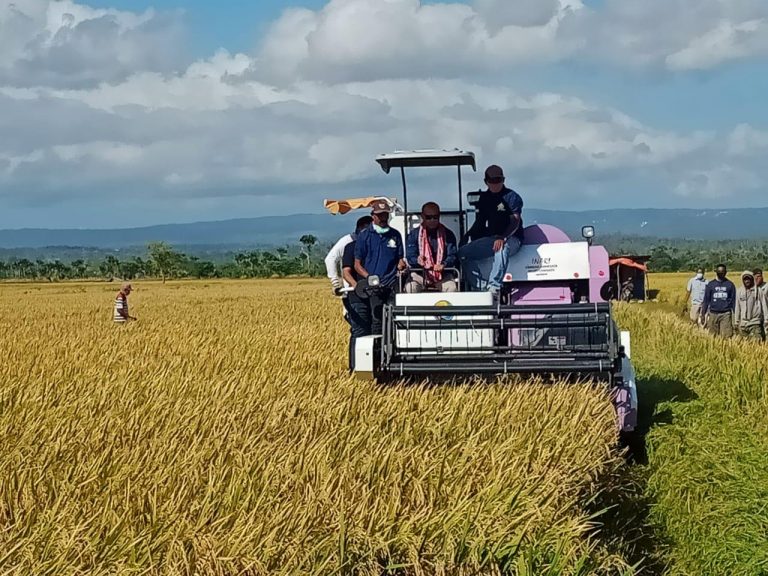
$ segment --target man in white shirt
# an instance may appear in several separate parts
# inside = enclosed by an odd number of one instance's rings
[[[690,321],[694,323],[699,323],[701,308],[704,298],[706,288],[708,281],[704,278],[704,268],[698,268],[695,276],[689,280],[687,286],[686,302],[689,306]]]
[[[335,296],[342,296],[342,288],[349,287],[348,283],[342,278],[342,260],[345,247],[356,239],[358,234],[372,224],[372,218],[369,214],[358,219],[354,234],[348,234],[339,239],[326,256],[325,261],[326,271],[332,287],[332,291]]]

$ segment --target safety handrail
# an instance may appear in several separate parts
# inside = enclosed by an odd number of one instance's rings
[[[404,293],[405,278],[409,277],[411,273],[416,272],[421,274],[426,286],[427,277],[426,273],[428,269],[408,266],[410,267],[398,272],[399,281],[399,293]],[[442,272],[450,272],[455,274],[458,286],[461,286],[461,273],[458,267],[445,267]]]

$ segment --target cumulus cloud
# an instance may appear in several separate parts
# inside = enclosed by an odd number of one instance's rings
[[[504,67],[577,59],[607,62],[620,66],[654,67],[673,71],[710,69],[729,61],[768,56],[768,4],[761,0],[700,0],[693,4],[687,0],[606,0],[592,9],[578,0],[474,0],[472,4],[454,3],[426,4],[416,0],[332,0],[319,10],[288,10],[272,27],[264,40],[254,72],[261,77],[285,80],[297,78],[335,82],[389,78],[459,77],[496,71]]]
[[[417,0],[332,0],[320,10],[289,9],[270,27],[254,55],[221,51],[199,61],[184,63],[179,15],[98,10],[66,0],[0,0],[0,133],[15,137],[0,139],[0,201],[52,205],[77,197],[107,206],[118,197],[160,197],[169,206],[254,204],[246,198],[263,198],[270,212],[295,212],[318,206],[322,196],[396,191],[398,182],[383,177],[372,160],[377,153],[401,148],[463,148],[475,151],[481,164],[501,163],[532,205],[566,208],[605,206],[686,204],[723,198],[742,205],[762,200],[758,183],[768,178],[762,159],[768,147],[766,131],[744,124],[726,132],[677,131],[651,126],[618,110],[560,93],[534,93],[486,72],[579,57],[680,70],[704,68],[761,54],[762,5],[748,0],[703,0],[690,22],[670,23],[653,14],[653,8],[682,16],[683,2],[605,0],[597,10],[575,0],[476,0],[466,3],[422,4]],[[432,195],[451,204],[454,198],[440,187],[425,183]]]
[[[582,5],[572,0],[501,2],[497,0],[479,0],[475,6],[461,3],[424,4],[419,0],[332,0],[318,11],[302,9],[287,10],[271,28],[263,42],[254,71],[260,76],[285,81],[299,77],[311,80],[346,81],[391,78],[455,77],[495,69],[499,66],[553,60],[563,56],[580,44],[558,36],[560,21]]]
[[[139,70],[170,72],[184,61],[180,13],[159,13],[151,10],[141,13],[96,9],[68,0],[0,0],[0,82],[17,86],[86,86],[104,82],[118,81]]]

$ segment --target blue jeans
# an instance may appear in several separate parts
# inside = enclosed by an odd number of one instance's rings
[[[509,258],[515,255],[520,250],[521,242],[517,237],[511,236],[506,240],[502,249],[497,252],[493,252],[493,245],[496,240],[496,237],[486,237],[475,240],[465,245],[459,249],[458,255],[462,264],[464,275],[471,289],[480,291],[489,289],[498,290],[501,286],[506,271]]]

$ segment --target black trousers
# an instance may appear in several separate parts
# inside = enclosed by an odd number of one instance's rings
[[[361,299],[354,293],[349,293],[344,300],[344,305],[347,311],[347,320],[350,325],[350,336],[348,354],[349,359],[348,364],[350,372],[354,371],[354,354],[356,338],[372,334],[371,317],[371,310],[369,301]]]

